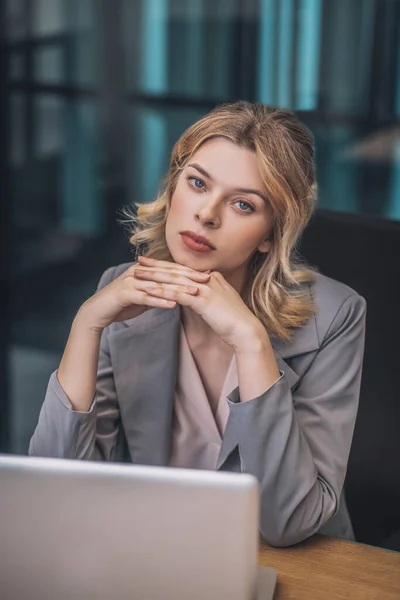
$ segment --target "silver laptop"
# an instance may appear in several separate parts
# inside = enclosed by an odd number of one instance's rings
[[[0,587],[2,599],[59,600],[235,600],[272,599],[276,581],[276,570],[257,567],[258,549],[259,492],[256,479],[249,475],[218,472],[53,459],[20,457],[1,455],[0,460]]]

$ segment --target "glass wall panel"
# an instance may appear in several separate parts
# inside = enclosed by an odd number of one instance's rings
[[[34,68],[33,66],[34,79],[40,83],[59,84],[65,81],[65,73],[64,53],[62,47],[46,47],[36,49],[34,56]]]
[[[126,77],[128,87],[142,93],[159,95],[166,94],[189,98],[193,97],[228,100],[234,92],[239,39],[238,34],[238,10],[239,3],[235,0],[229,3],[222,0],[216,0],[212,3],[208,0],[149,0],[145,3],[132,0],[125,0],[122,24],[127,55],[127,66]]]
[[[11,134],[10,138],[9,157],[10,163],[13,168],[17,168],[21,166],[25,160],[26,150],[26,130],[25,107],[25,97],[23,94],[14,92],[14,93],[10,95],[9,101],[10,123],[10,128]]]
[[[318,149],[316,158],[319,188],[318,197],[319,208],[340,211],[357,211],[359,195],[358,180],[358,164],[347,157],[346,152],[349,146],[355,140],[355,132],[353,127],[339,126],[326,128],[318,127],[312,128]]]
[[[168,34],[168,0],[149,0],[145,2],[136,2],[132,0],[124,0],[123,9],[121,16],[121,26],[124,36],[125,47],[127,52],[126,69],[126,78],[128,89],[139,89],[144,93],[159,94],[168,93],[168,45],[170,41]]]
[[[64,119],[63,123],[64,143],[61,169],[60,220],[60,226],[63,232],[69,234],[89,236],[99,236],[103,231],[104,206],[99,178],[101,150],[99,128],[99,110],[97,105],[89,101],[66,100],[64,104]]]
[[[146,203],[155,200],[163,178],[167,172],[171,150],[174,144],[186,128],[203,115],[204,111],[188,108],[183,110],[178,108],[168,108],[152,109],[145,107],[139,107],[132,110],[132,135],[130,141],[130,160],[131,174],[129,196],[129,203]],[[157,140],[156,145],[153,140]]]
[[[27,4],[28,0],[5,0],[5,18],[7,26],[6,29],[6,34],[9,41],[14,42],[20,41],[26,38],[29,32]]]
[[[23,53],[16,51],[9,55],[8,74],[10,81],[20,81],[26,76],[25,71],[25,58]]]
[[[42,160],[55,155],[59,156],[61,151],[62,139],[62,133],[61,129],[62,123],[62,114],[61,114],[63,102],[59,97],[51,95],[39,95],[34,98],[34,120],[35,126],[34,149],[34,159]]]
[[[94,85],[99,83],[100,71],[100,66],[102,62],[100,41],[102,28],[101,20],[100,5],[94,0],[70,0],[67,2],[64,0],[64,9],[68,32],[65,49],[66,72],[65,77],[67,83],[75,85]]]
[[[298,7],[297,18],[298,33],[297,38],[295,63],[296,67],[295,74],[295,82],[296,88],[294,100],[294,107],[298,110],[316,110],[318,103],[319,71],[320,65],[320,59],[319,52],[315,50],[320,47],[321,40],[322,18],[322,0],[301,0]]]
[[[64,10],[64,0],[29,0],[32,4],[33,23],[32,32],[33,35],[38,37],[52,35],[65,31],[66,24]]]
[[[400,133],[394,143],[394,151],[392,171],[390,176],[389,193],[387,210],[385,211],[387,218],[392,219],[400,220]]]

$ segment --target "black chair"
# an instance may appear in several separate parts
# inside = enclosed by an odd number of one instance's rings
[[[400,224],[359,216],[319,212],[305,232],[300,247],[301,254],[322,272],[351,286],[367,299],[367,334],[363,376],[359,409],[345,486],[347,501],[357,539],[361,542],[400,550],[400,334]]]

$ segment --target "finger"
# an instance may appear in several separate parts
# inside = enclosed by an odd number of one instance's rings
[[[170,307],[175,305],[176,303],[173,298],[165,298],[158,296],[159,303],[155,303],[153,295],[148,294],[145,289],[138,289],[136,285],[134,288],[127,288],[123,290],[122,289],[121,298],[123,305],[126,309],[131,305],[135,305],[144,306],[148,305],[152,306],[161,306]]]
[[[174,301],[181,305],[193,307],[194,302],[198,301],[197,295],[193,295],[177,289],[171,289],[164,287],[156,286],[158,287],[150,288],[146,291],[148,295],[160,298],[162,297],[171,301]]]
[[[169,277],[173,277],[174,281],[178,278],[186,278],[186,282],[189,278],[192,281],[203,283],[207,283],[210,279],[210,274],[203,273],[195,271],[181,271],[178,269],[174,270],[170,269],[165,269],[161,267],[157,267],[157,268],[141,266],[137,267],[137,265],[134,270],[134,275],[137,272],[144,276],[145,273],[158,273],[162,280]]]
[[[175,307],[177,303],[175,300],[170,299],[158,296],[154,296],[149,294],[144,290],[141,300],[141,305],[148,307],[171,308]]]
[[[168,300],[164,298],[152,296],[146,294],[145,306],[147,307],[158,308],[173,308],[175,307],[177,303],[176,301]]]
[[[184,285],[188,286],[193,285],[193,282],[205,284],[207,280],[200,274],[195,274],[192,276],[186,276],[179,272],[168,270],[155,270],[148,268],[135,268],[135,278],[163,283],[169,283],[177,285]]]
[[[136,289],[143,290],[147,293],[152,293],[155,291],[162,294],[169,294],[178,293],[186,293],[191,295],[195,295],[199,293],[199,288],[195,286],[185,285],[179,285],[159,283],[157,282],[144,281],[137,284]]]
[[[193,273],[207,273],[211,270],[202,271],[198,271],[187,266],[172,262],[168,261],[164,261],[143,256],[139,256],[138,259],[139,264],[146,266],[153,267],[162,267],[168,269],[177,269]]]

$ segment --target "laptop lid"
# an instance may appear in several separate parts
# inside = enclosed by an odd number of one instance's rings
[[[211,599],[252,600],[256,593],[258,549],[259,493],[257,480],[249,475],[206,471],[26,457],[0,456],[0,589],[12,598],[107,600],[111,598],[149,600]]]

